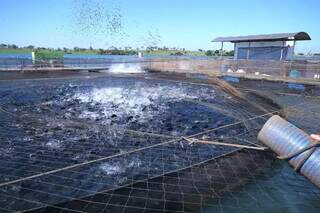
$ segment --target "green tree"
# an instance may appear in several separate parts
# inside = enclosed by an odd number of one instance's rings
[[[230,50],[232,51],[228,51],[223,54],[226,56],[234,56],[234,50]]]
[[[179,51],[178,52],[172,53],[169,55],[179,56],[183,56],[185,54],[183,52]]]
[[[98,54],[102,55],[107,53],[106,52],[106,51],[100,48],[98,51]]]
[[[205,53],[206,56],[214,56],[214,52],[211,50],[207,50]]]
[[[33,45],[29,45],[25,48],[31,49],[35,49],[35,46]]]
[[[8,45],[8,48],[17,49],[19,47],[17,45],[13,44],[12,45]]]

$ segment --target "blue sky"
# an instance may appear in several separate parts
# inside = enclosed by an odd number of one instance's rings
[[[137,47],[151,45],[177,47],[195,50],[200,49],[218,49],[220,45],[209,42],[217,36],[229,36],[272,33],[306,31],[310,34],[312,41],[301,42],[297,43],[297,52],[320,52],[320,29],[318,21],[320,20],[320,1],[314,0],[238,0],[220,1],[208,0],[162,0],[158,1],[148,0],[93,0],[81,7],[87,0],[1,0],[0,5],[0,43],[14,43],[20,46],[32,45],[48,47],[84,47],[105,48],[111,46],[130,46]],[[122,27],[120,31],[112,34],[107,30],[100,18],[104,11],[112,15],[114,10],[121,14]],[[98,13],[99,17],[87,15],[79,15],[88,12]],[[80,22],[90,26],[88,30],[84,29]],[[226,47],[231,48],[231,44]]]

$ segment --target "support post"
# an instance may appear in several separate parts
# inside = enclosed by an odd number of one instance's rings
[[[33,52],[35,51],[31,52],[32,59],[32,63],[35,64],[36,56],[35,57],[35,52]]]
[[[220,73],[223,73],[224,71],[222,63],[223,47],[224,42],[221,42],[220,58]]]
[[[293,54],[292,60],[295,54],[295,53],[296,39],[295,41],[294,39],[293,46],[293,53],[292,56]]]
[[[246,58],[248,61],[250,52],[251,42],[249,42],[249,44],[249,45]]]
[[[223,52],[223,48],[224,42],[221,42],[221,47],[220,54],[220,58],[222,61]]]
[[[280,62],[283,58],[283,50],[285,46],[285,41],[283,41],[282,44],[280,58]]]
[[[295,50],[294,52],[296,44],[296,40],[294,40],[293,43],[292,57],[290,58],[289,69],[288,73],[286,73],[285,77],[288,77],[288,74],[291,72],[292,68],[292,61],[294,60]]]

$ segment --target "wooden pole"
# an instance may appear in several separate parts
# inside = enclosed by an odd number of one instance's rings
[[[250,146],[238,144],[228,143],[212,141],[202,140],[197,139],[193,138],[184,138],[186,137],[182,138],[190,143],[189,144],[195,143],[199,143],[215,145],[225,146],[241,148],[257,150],[263,150],[261,151],[268,149],[267,147],[262,147]]]

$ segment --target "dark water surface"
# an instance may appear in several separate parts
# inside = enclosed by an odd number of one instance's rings
[[[41,208],[48,205],[53,207],[37,211],[61,211],[114,212],[129,211],[130,206],[134,212],[165,210],[172,212],[191,211],[211,212],[213,209],[225,212],[238,210],[247,211],[269,210],[284,211],[317,210],[319,198],[319,191],[302,177],[293,172],[286,164],[277,162],[271,153],[252,152],[236,153],[229,157],[221,160],[212,160],[219,156],[236,151],[236,148],[198,144],[191,145],[180,139],[169,143],[164,143],[180,136],[185,136],[234,123],[284,107],[286,103],[297,102],[294,96],[264,95],[256,92],[243,91],[246,100],[240,100],[217,86],[190,84],[189,80],[176,76],[178,82],[167,80],[168,77],[155,74],[123,75],[87,74],[50,75],[48,79],[39,80],[46,74],[34,74],[30,79],[0,81],[0,101],[1,105],[0,118],[0,137],[1,141],[0,154],[0,184],[16,180],[22,180],[15,183],[0,186],[0,207],[4,212],[10,210],[27,210]],[[197,135],[201,139],[244,144],[257,143],[256,135],[268,116]],[[108,159],[26,180],[20,179],[69,166],[108,157]],[[297,115],[292,115],[292,121],[307,126]],[[85,204],[73,203],[73,198],[83,198]],[[265,95],[270,85],[264,84],[260,91]],[[152,200],[146,191],[160,195]],[[97,198],[102,199],[91,208],[87,207]],[[139,189],[137,195],[133,196],[132,188]],[[137,197],[136,200],[129,200],[130,196]],[[316,100],[312,99],[309,103],[316,104]],[[109,193],[99,194],[102,190]],[[278,86],[280,92],[285,90]],[[104,208],[98,209],[103,204]]]

